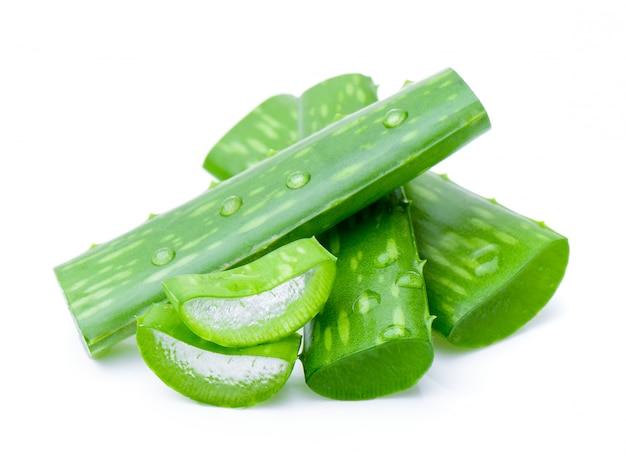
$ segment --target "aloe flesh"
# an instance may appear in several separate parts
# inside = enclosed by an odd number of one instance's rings
[[[409,204],[400,188],[332,228],[324,237],[327,245],[337,257],[337,277],[335,286],[324,309],[305,327],[301,359],[304,367],[306,383],[313,391],[330,398],[345,400],[363,400],[390,394],[411,387],[419,380],[432,364],[434,354],[431,336],[431,322],[422,270],[424,262],[419,260],[409,214]]]
[[[294,241],[275,250],[248,264],[227,270],[204,274],[181,275],[170,278],[163,283],[165,293],[183,321],[192,331],[202,338],[224,346],[234,347],[249,346],[278,340],[300,329],[317,314],[328,298],[335,278],[336,258],[320,245],[314,237]]]
[[[418,177],[404,186],[407,196],[411,202],[411,213],[418,247],[422,256],[428,263],[424,271],[427,286],[430,311],[436,317],[432,327],[454,345],[466,347],[478,347],[488,345],[511,335],[536,315],[552,297],[564,276],[569,258],[569,244],[567,239],[540,222],[529,219],[495,202],[470,192],[442,176],[429,172]]]
[[[291,241],[319,234],[422,173],[489,128],[489,120],[483,107],[474,94],[453,70],[446,70],[423,81],[406,86],[396,94],[343,118],[258,164],[219,184],[179,207],[159,215],[121,236],[89,250],[54,269],[73,316],[90,353],[96,356],[135,331],[136,319],[152,304],[165,298],[160,282],[179,274],[205,273],[235,266]],[[387,116],[395,110],[408,114],[401,124],[388,126]]]
[[[136,334],[137,343],[142,357],[148,366],[166,385],[183,395],[201,403],[224,407],[247,407],[269,399],[283,387],[292,372],[301,343],[301,335],[293,333],[276,342],[245,348],[226,348],[206,341],[196,335],[184,324],[171,304],[164,302],[155,304],[139,318]]]

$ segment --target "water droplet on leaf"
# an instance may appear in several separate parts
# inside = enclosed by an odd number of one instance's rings
[[[391,324],[383,329],[380,335],[380,339],[383,341],[388,341],[399,338],[410,336],[410,333],[406,327],[398,324]]]
[[[238,211],[242,204],[242,199],[238,196],[234,195],[228,197],[223,201],[219,211],[220,215],[227,217],[233,214]]]
[[[400,125],[405,121],[408,116],[408,112],[398,109],[393,109],[388,111],[384,117],[383,122],[384,126],[388,128],[394,128]]]
[[[424,284],[423,278],[418,272],[414,271],[406,271],[406,272],[399,274],[396,280],[396,284],[398,287],[409,288],[422,288]]]
[[[476,250],[471,254],[476,264],[474,271],[477,277],[495,273],[499,268],[499,247],[494,244],[490,244]]]
[[[380,268],[384,268],[389,266],[395,263],[400,258],[401,254],[394,239],[388,239],[386,245],[385,251],[380,254],[375,258],[374,262],[374,266]]]
[[[397,261],[399,257],[399,254],[394,253],[387,251],[380,254],[375,260],[374,265],[379,268],[383,268],[389,266]]]
[[[174,259],[175,255],[175,251],[170,248],[165,247],[157,250],[153,255],[151,260],[152,264],[158,266],[162,266],[169,263]]]
[[[302,171],[293,171],[289,176],[287,180],[286,186],[291,189],[298,189],[303,187],[309,182],[311,177],[310,174]]]
[[[380,304],[381,298],[380,294],[370,290],[366,290],[355,299],[352,306],[352,311],[357,311],[364,315],[368,313]]]

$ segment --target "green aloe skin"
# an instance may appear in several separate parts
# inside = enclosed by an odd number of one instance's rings
[[[365,208],[333,228],[324,236],[327,245],[338,258],[336,284],[323,310],[305,327],[302,359],[306,382],[313,391],[330,398],[346,400],[358,400],[374,398],[396,392],[413,386],[429,368],[433,360],[433,347],[431,337],[431,321],[422,271],[424,262],[419,260],[412,229],[408,203],[401,189],[397,189],[386,197]]]
[[[410,84],[394,95],[349,115],[216,186],[177,208],[159,215],[121,236],[98,246],[58,266],[54,270],[80,332],[91,355],[96,356],[136,331],[136,318],[142,315],[150,305],[165,298],[161,283],[175,275],[203,273],[226,269],[244,263],[290,241],[319,234],[422,173],[488,129],[489,121],[484,109],[474,94],[454,71],[446,70],[423,81]]]
[[[301,343],[301,335],[293,333],[278,341],[246,348],[226,348],[207,341],[197,336],[184,324],[171,304],[164,302],[155,304],[138,319],[136,338],[140,353],[147,365],[166,385],[183,395],[201,403],[225,407],[247,407],[269,399],[283,387],[292,372]]]
[[[427,285],[430,310],[436,317],[432,327],[453,344],[465,347],[478,347],[488,345],[511,335],[537,314],[552,297],[565,274],[569,255],[568,240],[542,223],[527,218],[504,207],[493,200],[485,199],[462,188],[445,177],[428,172],[405,184],[405,191],[411,203],[411,212],[418,248],[427,262],[424,273]]]
[[[328,298],[334,282],[336,269],[336,258],[313,238],[294,241],[277,249],[246,265],[223,271],[205,274],[182,275],[170,278],[163,283],[166,295],[186,325],[200,337],[218,344],[231,347],[251,346],[278,340],[301,328],[317,314]]]

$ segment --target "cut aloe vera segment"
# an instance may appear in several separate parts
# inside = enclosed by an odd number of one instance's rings
[[[564,277],[569,255],[568,240],[545,225],[514,212],[495,202],[472,193],[452,182],[447,177],[428,172],[405,184],[406,195],[411,201],[411,211],[417,243],[421,254],[428,262],[424,272],[427,286],[430,310],[436,317],[432,327],[455,345],[470,347],[484,346],[509,336],[533,318],[549,301]]]
[[[181,318],[192,331],[202,338],[224,346],[236,347],[249,346],[277,340],[299,329],[317,314],[328,298],[335,278],[336,258],[322,247],[314,237],[295,241],[271,252],[248,264],[225,271],[204,274],[182,275],[171,278],[163,283],[165,294],[177,310]]]
[[[148,366],[165,384],[179,393],[198,402],[225,407],[246,407],[267,400],[280,390],[289,378],[296,360],[301,341],[300,334],[292,334],[276,342],[247,348],[226,348],[201,339],[186,327],[171,304],[164,302],[153,305],[138,321],[136,336],[137,342],[141,355]]]
[[[408,204],[400,188],[331,229],[324,238],[324,242],[337,257],[337,277],[335,286],[324,309],[305,327],[302,360],[307,385],[317,393],[330,398],[345,400],[365,400],[393,393],[414,386],[432,364],[434,354],[431,336],[431,323],[422,271],[424,262],[419,260],[414,240]]]

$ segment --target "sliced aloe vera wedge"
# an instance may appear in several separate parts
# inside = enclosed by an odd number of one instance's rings
[[[173,306],[165,301],[153,305],[138,321],[136,336],[138,346],[141,354],[148,367],[168,386],[183,395],[199,402],[224,407],[247,407],[268,399],[280,390],[288,379],[294,367],[301,341],[300,334],[291,334],[277,342],[245,348],[226,348],[201,339],[188,329],[179,317]]]
[[[250,263],[233,269],[205,274],[189,274],[172,277],[163,283],[164,292],[186,325],[200,337],[223,346],[234,347],[250,346],[280,339],[302,327],[317,314],[328,298],[335,278],[336,260],[315,238],[306,238],[289,243]]]

